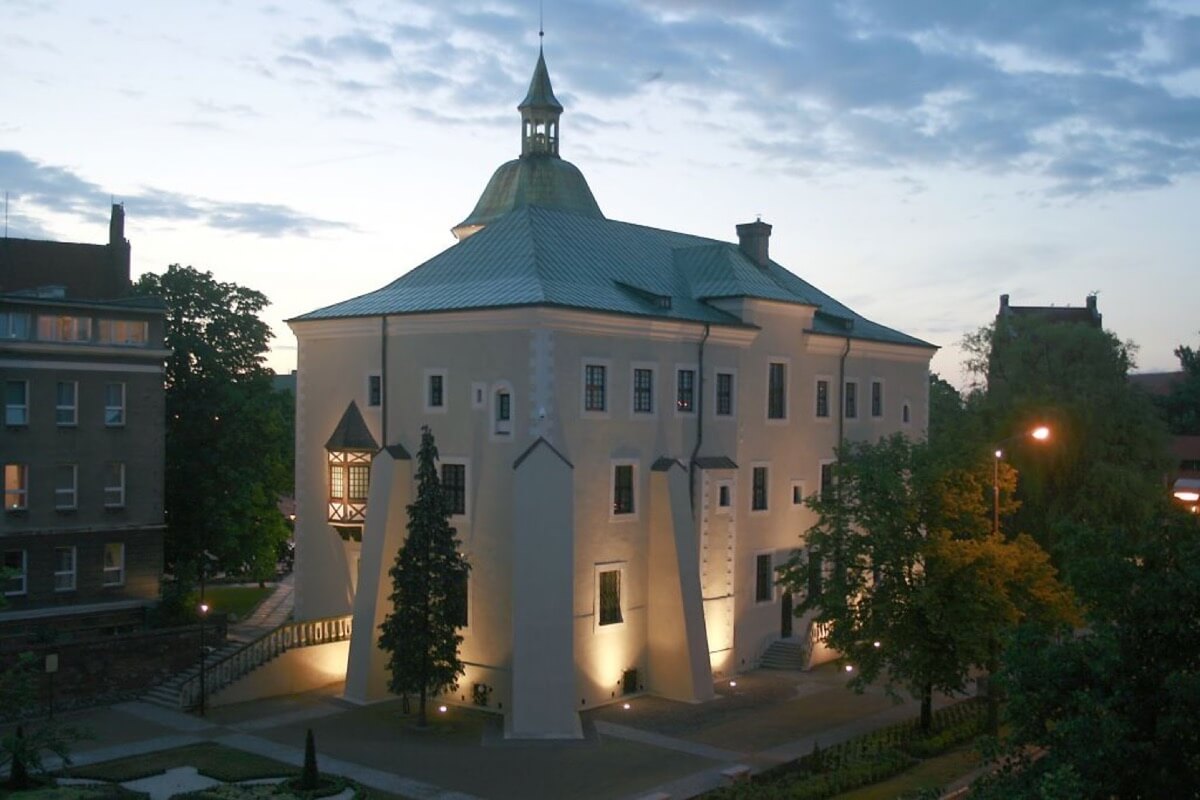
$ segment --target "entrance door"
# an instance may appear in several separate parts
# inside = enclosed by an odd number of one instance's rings
[[[793,611],[792,594],[789,592],[783,592],[781,598],[781,638],[791,638],[793,631]]]

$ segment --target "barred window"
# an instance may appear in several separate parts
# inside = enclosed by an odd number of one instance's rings
[[[752,510],[767,510],[768,506],[768,492],[767,488],[768,472],[767,467],[754,467],[752,473]]]
[[[733,374],[718,372],[716,376],[716,416],[728,416],[732,415],[733,400]]]
[[[858,386],[857,382],[847,381],[844,387],[844,395],[845,417],[849,419],[857,418],[857,390]]]
[[[634,495],[633,466],[628,464],[614,466],[613,489],[613,514],[617,515],[630,514],[634,513]]]
[[[633,412],[638,413],[653,413],[654,409],[653,402],[653,370],[638,368],[634,370],[634,405]]]
[[[770,554],[761,554],[756,556],[755,602],[768,602],[772,600],[772,559]]]
[[[463,464],[443,463],[441,467],[441,481],[442,489],[451,513],[455,515],[464,515],[466,511],[466,466]]]
[[[694,397],[695,379],[695,371],[691,369],[679,369],[677,373],[677,411],[683,413],[692,413],[695,409]]]
[[[588,364],[585,368],[585,400],[584,407],[585,411],[603,412],[607,409],[606,398],[606,365]]]
[[[768,389],[768,418],[779,420],[786,418],[786,367],[784,363],[773,362],[769,364]]]
[[[623,622],[623,618],[621,606],[621,570],[606,570],[599,573],[599,625],[619,624]]]
[[[823,379],[816,382],[816,392],[815,415],[819,418],[829,418],[829,381]]]
[[[872,381],[871,388],[871,413],[872,417],[881,417],[883,414],[883,386],[881,381]]]

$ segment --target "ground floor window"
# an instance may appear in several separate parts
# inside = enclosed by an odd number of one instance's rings
[[[452,515],[466,515],[466,464],[444,463],[441,466],[441,482],[443,492]]]
[[[600,626],[622,623],[623,619],[621,604],[621,571],[617,569],[599,571],[599,622]]]
[[[3,568],[7,571],[4,582],[4,595],[9,596],[24,595],[27,590],[27,575],[26,550],[9,550],[4,552]]]
[[[55,547],[55,564],[54,581],[55,591],[70,591],[76,588],[76,551],[74,547]]]
[[[106,543],[104,552],[103,573],[103,586],[119,586],[125,583],[125,548],[123,543]]]

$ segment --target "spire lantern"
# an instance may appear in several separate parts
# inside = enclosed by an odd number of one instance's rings
[[[545,155],[559,157],[559,117],[564,109],[554,95],[542,48],[539,46],[539,56],[526,97],[518,107],[522,118],[522,157]]]

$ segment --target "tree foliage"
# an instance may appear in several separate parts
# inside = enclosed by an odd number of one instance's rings
[[[1180,363],[1182,378],[1172,385],[1170,393],[1164,398],[1155,398],[1163,412],[1170,431],[1176,435],[1200,435],[1200,353],[1188,346],[1180,345],[1174,352]]]
[[[391,599],[394,608],[381,625],[379,647],[389,653],[389,688],[393,693],[419,695],[418,725],[426,725],[426,698],[455,686],[465,668],[457,653],[462,638],[457,629],[466,615],[466,595],[464,591],[470,566],[460,552],[455,529],[450,526],[451,509],[442,488],[436,465],[438,454],[432,431],[424,425],[417,460],[417,496],[415,502],[408,505],[408,535],[390,571],[393,584]]]
[[[806,501],[819,515],[818,521],[807,533],[807,551],[796,551],[781,572],[781,582],[805,598],[799,609],[817,609],[817,621],[830,623],[827,644],[842,653],[856,668],[850,683],[859,690],[880,679],[891,692],[897,683],[922,701],[922,724],[929,725],[933,691],[963,692],[971,669],[992,665],[1000,636],[1027,618],[1071,619],[1074,611],[1070,595],[1059,583],[1045,553],[1027,536],[1010,541],[991,533],[991,465],[985,454],[953,467],[945,453],[897,434],[876,443],[846,442],[839,452],[836,491]],[[1000,478],[1011,491],[1016,473],[1005,468]],[[823,570],[823,580],[814,580],[817,569]]]
[[[274,391],[264,359],[272,333],[259,315],[269,302],[263,294],[232,283],[218,282],[211,273],[172,264],[164,274],[144,273],[134,285],[134,294],[161,298],[167,304],[166,343],[172,351],[166,366],[166,437],[165,506],[167,522],[165,564],[178,578],[188,582],[206,568],[249,573],[260,579],[272,573],[278,546],[289,534],[277,504],[279,495],[290,492],[293,481],[293,400],[289,394]],[[210,565],[205,551],[216,560]]]

